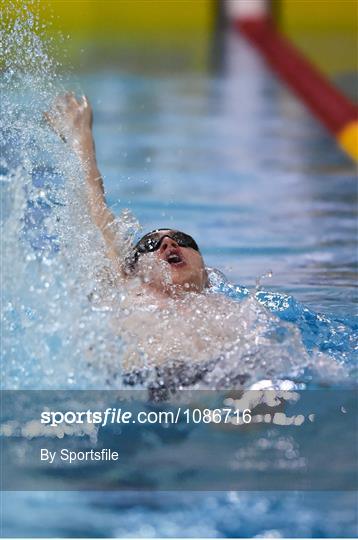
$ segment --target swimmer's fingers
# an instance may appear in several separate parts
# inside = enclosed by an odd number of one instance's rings
[[[53,102],[50,111],[43,114],[44,119],[53,130],[64,142],[68,142],[68,136],[72,129],[76,117],[81,107],[78,101],[77,101],[73,92],[67,92],[56,97]]]
[[[92,108],[89,101],[88,97],[85,95],[81,96],[78,100],[73,92],[68,92],[64,94],[57,97],[53,104],[54,109],[57,110],[60,115],[72,117],[75,120],[81,120],[81,118],[91,120],[92,118]]]
[[[80,103],[77,100],[73,92],[67,92],[56,97],[53,102],[51,108],[51,112],[59,116],[62,116],[70,114],[71,115],[80,107]]]
[[[72,145],[77,141],[81,141],[92,135],[89,133],[92,129],[93,116],[91,106],[87,97],[83,96],[77,100],[74,93],[68,92],[57,97],[53,102],[50,110],[43,115],[45,120],[57,135],[65,142],[71,142]]]
[[[88,110],[92,111],[90,103],[88,98],[86,95],[82,95],[78,100],[73,92],[68,92],[61,97],[65,102],[67,106],[75,111],[88,109]]]
[[[76,98],[74,92],[71,91],[66,93],[62,96],[60,96],[60,101],[65,103],[66,106],[74,109],[78,109],[79,105],[80,107],[80,103]]]
[[[86,95],[82,95],[81,99],[81,103],[84,108],[88,108],[91,109],[91,107],[88,96]]]
[[[93,119],[93,111],[87,95],[83,95],[81,98],[81,104],[83,112],[86,116],[90,127],[92,127]]]

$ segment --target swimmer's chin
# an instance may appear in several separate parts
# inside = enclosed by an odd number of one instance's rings
[[[208,286],[208,276],[206,270],[194,271],[185,259],[181,257],[181,260],[170,262],[164,259],[150,261],[150,264],[144,264],[141,270],[138,274],[144,286],[149,291],[153,292],[157,295],[163,297],[174,297],[181,296],[186,293],[202,293]],[[142,262],[149,261],[148,257]]]

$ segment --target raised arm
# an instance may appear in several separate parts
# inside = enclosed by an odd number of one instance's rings
[[[90,214],[93,221],[101,231],[106,243],[108,256],[118,264],[118,259],[115,248],[115,235],[111,226],[115,218],[111,211],[107,208],[104,192],[103,181],[97,166],[94,141],[92,131],[93,113],[88,99],[84,96],[78,101],[72,92],[56,98],[50,111],[44,114],[47,122],[63,141],[71,147],[78,157],[84,172],[87,186],[88,204]]]

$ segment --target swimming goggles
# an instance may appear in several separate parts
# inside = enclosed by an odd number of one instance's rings
[[[189,247],[199,252],[200,252],[199,248],[193,238],[185,233],[178,231],[171,231],[167,234],[160,234],[160,231],[169,230],[167,229],[158,229],[145,235],[133,248],[133,252],[126,260],[127,269],[131,271],[135,269],[139,256],[146,253],[154,252],[159,249],[163,239],[167,237],[172,239],[181,247]]]
[[[191,248],[199,252],[199,248],[197,244],[193,238],[189,235],[185,233],[178,231],[171,231],[167,234],[160,234],[160,231],[167,230],[169,229],[158,229],[145,235],[136,245],[134,249],[138,259],[139,254],[142,254],[157,251],[160,247],[164,238],[169,238],[173,240],[181,247],[187,248]]]

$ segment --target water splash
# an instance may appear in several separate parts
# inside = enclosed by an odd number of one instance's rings
[[[48,128],[43,120],[43,112],[48,109],[53,99],[65,87],[65,79],[58,74],[58,66],[49,55],[48,42],[37,35],[39,21],[27,5],[17,9],[17,19],[9,22],[14,6],[8,3],[2,20],[1,39],[5,53],[4,70],[1,79],[2,108],[1,113],[1,183],[3,206],[1,229],[3,260],[2,320],[3,324],[3,380],[5,386],[18,387],[36,386],[59,387],[86,381],[85,359],[89,351],[96,356],[99,366],[109,354],[118,355],[121,347],[120,340],[111,339],[104,330],[108,327],[106,310],[94,310],[90,300],[93,293],[98,294],[112,270],[105,256],[101,237],[89,219],[83,173],[74,155]],[[115,225],[122,240],[133,224],[128,213]],[[105,344],[110,338],[110,347]]]
[[[267,272],[256,278],[256,288],[255,286],[256,292],[259,292],[261,290],[262,286],[262,281],[267,279],[271,279],[273,275],[273,274],[272,270],[268,270]]]
[[[66,88],[66,80],[50,53],[51,43],[40,35],[39,19],[29,5],[18,8],[18,16],[13,21],[9,14],[16,9],[10,2],[2,19],[1,38],[5,54],[1,85],[2,102],[0,135],[2,210],[1,231],[3,258],[2,316],[3,332],[2,355],[2,381],[5,388],[121,387],[123,372],[148,369],[149,376],[144,383],[153,382],[154,367],[169,364],[211,366],[199,383],[212,387],[242,384],[242,376],[253,380],[286,376],[298,378],[313,366],[324,374],[330,373],[333,377],[340,373],[342,363],[317,350],[317,334],[324,328],[333,335],[335,330],[331,323],[294,304],[294,299],[263,292],[259,281],[255,294],[229,283],[220,272],[210,270],[211,288],[204,294],[188,294],[176,300],[170,298],[164,303],[136,293],[136,281],[130,286],[121,283],[105,253],[102,237],[89,218],[86,197],[86,185],[80,165],[75,156],[48,128],[43,119],[43,112],[48,109],[55,96]],[[124,211],[114,223],[118,251],[124,260],[139,229],[138,220],[128,211]],[[182,384],[184,378],[174,371],[174,383]],[[308,326],[302,340],[300,323]],[[197,385],[197,376],[188,380]]]

